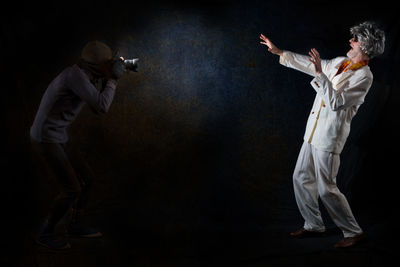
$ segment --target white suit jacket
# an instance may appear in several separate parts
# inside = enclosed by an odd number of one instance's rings
[[[349,59],[345,57],[338,57],[331,60],[321,60],[322,73],[316,76],[313,64],[308,60],[308,56],[302,55],[287,51],[284,52],[280,59],[280,63],[285,66],[304,72],[315,77],[311,82],[312,87],[316,90],[316,95],[313,106],[308,119],[304,139],[318,149],[324,151],[340,154],[343,148],[350,131],[350,124],[358,109],[363,102],[366,95],[373,81],[373,76],[368,65],[355,70],[348,70],[336,76],[336,74],[341,64]]]

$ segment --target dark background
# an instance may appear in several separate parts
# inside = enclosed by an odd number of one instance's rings
[[[2,93],[1,101],[2,115],[1,193],[2,249],[0,265],[45,266],[209,266],[228,262],[242,266],[320,264],[381,266],[396,254],[398,186],[398,111],[399,99],[400,20],[395,4],[383,1],[374,4],[350,1],[284,1],[201,1],[186,3],[175,1],[151,1],[119,3],[115,1],[57,2],[41,5],[37,3],[12,5],[2,9],[1,53]],[[341,157],[341,168],[337,179],[339,187],[346,195],[361,226],[367,234],[367,243],[357,248],[339,252],[331,247],[342,237],[324,210],[324,218],[332,233],[328,238],[297,241],[286,238],[289,232],[302,226],[302,220],[294,200],[291,177],[302,141],[306,122],[315,94],[309,84],[311,77],[279,65],[277,56],[268,53],[266,47],[259,44],[259,34],[264,33],[280,48],[305,54],[314,46],[324,59],[345,55],[349,48],[349,27],[366,20],[374,20],[386,31],[386,53],[370,62],[374,82],[364,104],[353,121],[351,134]],[[34,174],[29,142],[29,130],[46,87],[57,74],[76,61],[84,44],[91,40],[99,40],[120,51],[123,57],[140,57],[140,72],[126,74],[119,83],[114,101],[108,114],[97,116],[86,107],[70,129],[71,142],[79,146],[96,174],[92,197],[87,213],[89,221],[105,234],[102,240],[71,241],[73,248],[68,252],[50,252],[36,247],[30,237],[56,189],[56,183]]]

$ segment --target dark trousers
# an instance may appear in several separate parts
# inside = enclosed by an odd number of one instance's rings
[[[37,158],[41,161],[43,167],[48,169],[44,171],[40,171],[40,175],[52,173],[59,185],[59,193],[54,199],[47,217],[49,231],[54,231],[55,226],[67,213],[72,206],[78,212],[84,209],[87,203],[89,190],[93,178],[93,174],[90,168],[78,150],[70,145],[59,143],[42,143],[31,140],[33,156]]]

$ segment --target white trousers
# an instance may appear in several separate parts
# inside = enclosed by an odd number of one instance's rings
[[[318,202],[318,197],[320,197],[329,214],[335,223],[342,231],[345,237],[353,237],[363,232],[353,216],[351,209],[344,195],[338,189],[336,183],[336,177],[340,163],[340,155],[318,150],[309,143],[304,142],[300,151],[293,176],[294,189],[296,201],[301,214],[305,221],[304,226],[305,230],[322,232],[326,230],[320,212]]]

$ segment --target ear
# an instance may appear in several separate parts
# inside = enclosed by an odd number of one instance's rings
[[[360,46],[360,50],[362,54],[363,60],[370,60],[370,58],[368,54],[363,51],[365,50],[361,49],[361,48]]]

